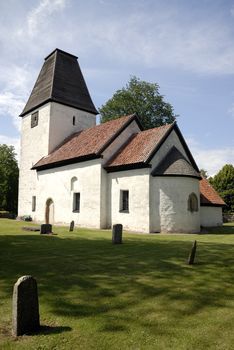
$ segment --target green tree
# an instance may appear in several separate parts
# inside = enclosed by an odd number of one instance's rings
[[[174,114],[172,105],[164,101],[164,97],[159,92],[159,85],[155,83],[151,83],[143,81],[133,75],[125,88],[116,91],[111,99],[110,99],[98,109],[101,116],[101,124],[109,120],[116,119],[121,116],[136,113],[140,119],[144,128],[147,129],[160,126],[168,123],[172,123],[176,118],[176,115]]]
[[[234,166],[230,164],[226,164],[213,178],[209,178],[209,181],[223,199],[227,205],[227,207],[223,210],[227,211],[231,211],[234,212]]]
[[[13,146],[7,146],[5,143],[0,146],[0,209],[10,211],[15,213],[17,212],[18,194],[18,185],[19,171],[16,159],[16,154]]]
[[[208,172],[204,169],[200,169],[200,173],[203,177],[207,179],[208,177]]]

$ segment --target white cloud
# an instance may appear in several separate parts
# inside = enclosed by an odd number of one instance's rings
[[[9,137],[5,135],[1,135],[0,133],[0,144],[5,144],[9,145],[14,146],[16,154],[17,154],[16,158],[19,162],[20,152],[20,140],[19,138]]]
[[[33,73],[25,66],[18,66],[13,64],[4,69],[4,67],[0,67],[0,72],[2,88],[0,91],[0,117],[4,118],[11,117],[14,125],[19,132],[20,130],[20,120],[19,115],[22,111],[24,107],[26,101],[26,97],[32,87],[33,83],[32,79]]]
[[[65,0],[41,0],[38,6],[31,10],[27,18],[28,27],[28,31],[30,36],[34,36],[38,33],[41,26],[45,25],[45,24],[50,18],[50,17],[54,12],[63,10],[65,6],[67,1]]]
[[[0,93],[0,116],[3,118],[9,116],[13,118],[13,123],[19,132],[20,130],[20,120],[19,115],[22,111],[25,103],[24,102],[21,97],[17,96],[17,94],[13,94],[12,92],[2,92],[4,93]]]
[[[186,140],[197,164],[200,169],[202,168],[208,172],[209,176],[213,176],[226,164],[234,164],[234,148],[232,147],[227,147],[216,149],[214,148],[204,149],[201,147],[203,146],[191,138]]]

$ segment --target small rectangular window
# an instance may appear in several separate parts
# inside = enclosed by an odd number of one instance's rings
[[[32,128],[38,125],[38,111],[34,113],[31,115],[31,128]]]
[[[36,210],[36,196],[32,196],[32,211],[35,212]]]
[[[127,190],[121,190],[120,193],[120,212],[129,212],[129,191]]]
[[[73,196],[73,212],[80,212],[80,193],[74,193]]]

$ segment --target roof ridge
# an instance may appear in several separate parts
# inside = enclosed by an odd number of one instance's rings
[[[55,48],[52,52],[45,57],[44,60],[46,60],[55,53],[59,52],[61,53],[75,58],[78,59],[78,57],[65,51],[58,48]]]
[[[53,96],[54,83],[55,77],[55,72],[57,60],[57,52],[56,50],[54,51],[55,53],[54,63],[52,75],[52,80],[50,94],[50,98],[54,97]]]

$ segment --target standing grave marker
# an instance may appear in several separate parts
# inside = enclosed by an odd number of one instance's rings
[[[112,243],[115,244],[121,244],[122,242],[122,235],[123,225],[121,224],[115,224],[114,226],[113,224],[112,233]]]
[[[32,333],[39,330],[40,326],[39,313],[39,308],[37,287],[37,283],[35,279],[31,276],[23,276],[14,284],[13,296],[13,300],[12,307],[13,305],[12,320],[12,332],[14,336],[20,336],[20,335]]]
[[[74,229],[74,221],[71,221],[69,230],[71,233]]]

